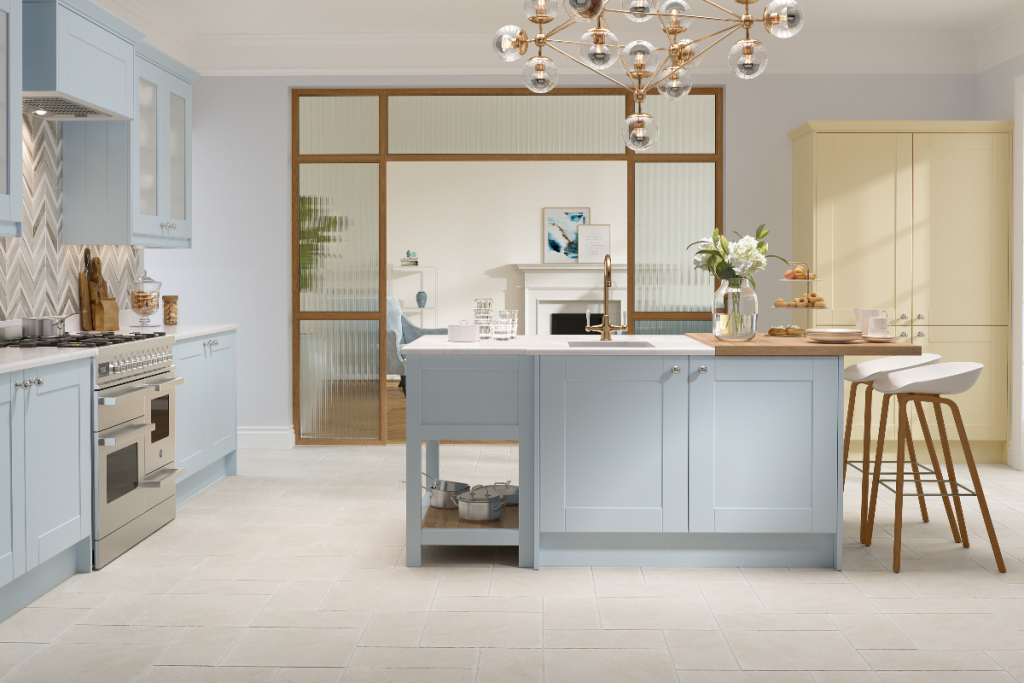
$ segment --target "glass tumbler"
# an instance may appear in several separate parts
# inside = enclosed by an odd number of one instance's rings
[[[496,341],[510,341],[513,337],[513,323],[514,317],[512,311],[503,310],[498,312],[497,317],[494,323],[493,336]]]

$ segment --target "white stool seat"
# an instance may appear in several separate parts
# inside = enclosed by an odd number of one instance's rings
[[[976,384],[984,368],[983,364],[964,362],[948,363],[921,367],[891,373],[876,380],[873,386],[875,390],[885,394],[913,394],[954,395],[966,392]]]
[[[890,373],[936,364],[941,360],[941,356],[936,354],[924,354],[920,356],[895,356],[868,361],[849,366],[845,369],[844,376],[846,381],[863,383],[872,382]]]

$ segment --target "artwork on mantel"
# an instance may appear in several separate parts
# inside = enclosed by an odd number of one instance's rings
[[[590,208],[544,208],[543,213],[543,264],[579,264],[579,226],[588,224],[590,219]]]

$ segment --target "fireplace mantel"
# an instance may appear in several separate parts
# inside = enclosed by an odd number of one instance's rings
[[[589,309],[594,316],[604,315],[603,264],[516,264],[523,274],[524,307],[524,335],[550,334],[550,314],[555,313],[583,313]],[[614,324],[624,324],[627,308],[628,287],[627,265],[613,263],[613,286],[610,293],[610,315]]]

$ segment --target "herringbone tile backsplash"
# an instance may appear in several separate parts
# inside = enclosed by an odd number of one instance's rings
[[[23,121],[24,157],[24,210],[23,239],[0,239],[0,320],[76,313],[80,310],[78,273],[83,269],[85,246],[62,246],[62,132],[60,123],[44,121],[35,117],[25,116]],[[92,246],[92,255],[102,258],[104,275],[110,286],[110,290],[122,308],[129,308],[128,289],[138,270],[139,253],[130,247],[118,246]]]

